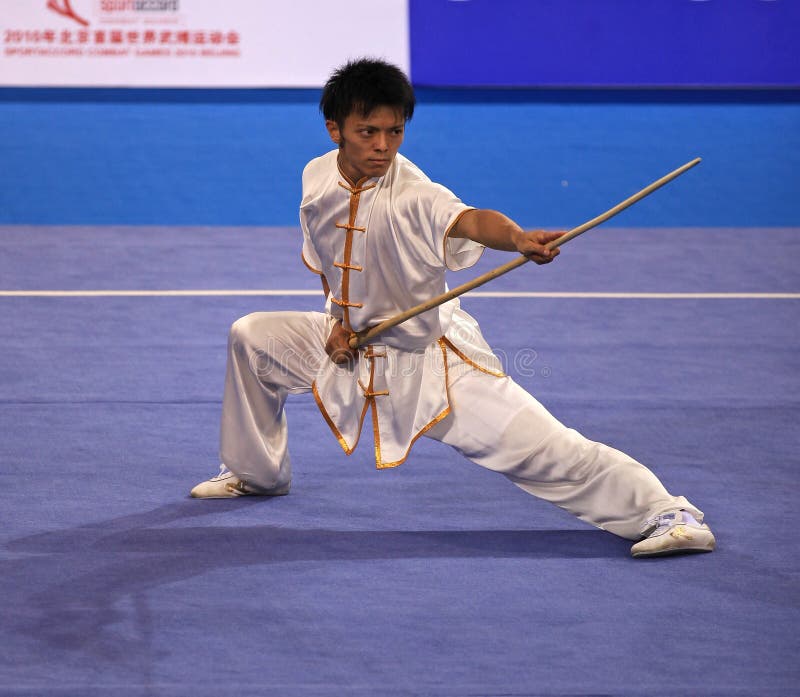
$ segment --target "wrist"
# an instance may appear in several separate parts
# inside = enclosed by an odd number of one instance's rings
[[[519,226],[515,225],[511,228],[510,237],[510,242],[514,249],[520,252],[525,239],[525,233]]]

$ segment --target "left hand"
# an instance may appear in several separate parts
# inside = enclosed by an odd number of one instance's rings
[[[351,333],[343,328],[341,321],[337,320],[333,325],[325,345],[325,351],[329,356],[331,361],[340,365],[352,365],[358,358],[358,351],[351,348],[349,344]]]
[[[521,254],[525,255],[530,260],[538,264],[543,264],[550,263],[560,253],[560,249],[547,250],[545,247],[546,244],[557,239],[565,234],[565,231],[546,232],[542,230],[524,231],[521,230],[513,236],[513,240],[517,250]]]

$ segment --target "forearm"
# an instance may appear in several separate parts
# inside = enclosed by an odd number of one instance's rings
[[[526,256],[533,261],[540,264],[549,262],[559,254],[559,249],[550,250],[546,245],[559,238],[564,232],[525,231],[511,219],[498,211],[482,209],[469,211],[460,218],[450,233],[450,237],[467,238],[491,248],[506,251],[516,251]]]
[[[450,234],[451,237],[468,238],[487,247],[504,251],[517,251],[519,236],[524,233],[518,224],[500,212],[487,209],[471,210],[464,214]]]

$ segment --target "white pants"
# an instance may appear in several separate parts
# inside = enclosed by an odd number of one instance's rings
[[[497,378],[473,369],[450,370],[449,394],[453,412],[424,435],[449,445],[475,463],[502,474],[525,491],[565,509],[590,524],[629,539],[638,539],[645,520],[661,512],[680,508],[688,510],[701,522],[704,514],[682,497],[671,496],[651,471],[627,455],[601,443],[591,441],[563,425],[534,398],[509,377]],[[329,316],[312,312],[253,313],[236,321],[231,328],[222,415],[220,456],[223,463],[240,478],[267,490],[290,484],[291,472],[284,407],[287,394],[309,392],[320,362],[329,360],[323,348],[331,325]]]

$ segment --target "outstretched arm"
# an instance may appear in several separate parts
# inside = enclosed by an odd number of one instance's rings
[[[491,248],[506,251],[516,251],[538,264],[550,263],[559,253],[559,248],[549,250],[545,248],[546,244],[562,236],[563,232],[547,232],[540,230],[526,231],[505,215],[497,211],[485,209],[469,210],[460,218],[450,233],[450,237],[470,239]]]
[[[480,276],[473,280],[386,320],[375,326],[359,333],[350,340],[350,345],[354,348],[364,344],[388,329],[480,286],[525,263],[527,258],[536,259],[528,256],[517,258]],[[565,234],[537,232],[523,233],[523,237],[532,235],[537,238],[533,244],[541,246],[543,238],[546,244],[558,247],[613,217],[698,164],[702,159],[696,158],[652,183],[602,214],[572,229]],[[481,214],[472,222],[463,222],[472,215],[465,213],[450,234],[459,237],[468,237],[477,241],[504,249],[506,244],[511,244],[514,236],[519,236],[519,232],[514,232],[515,224],[504,216],[492,211],[474,211],[473,214]],[[482,233],[478,221],[488,213],[489,229]],[[544,254],[542,263],[553,258],[554,254]]]

